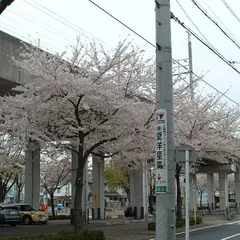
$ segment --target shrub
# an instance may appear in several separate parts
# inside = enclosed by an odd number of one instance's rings
[[[198,210],[209,210],[211,208],[208,206],[202,206],[198,207]]]
[[[183,217],[183,219],[176,221],[176,228],[181,228],[185,226],[185,220]],[[155,227],[156,223],[154,222],[149,222],[148,225],[148,230],[155,231]],[[189,224],[191,225],[195,225],[195,221],[194,217],[190,217],[189,220]],[[196,219],[196,224],[201,224],[202,222],[202,218],[199,216],[197,216]]]
[[[69,215],[61,215],[51,216],[50,214],[49,219],[50,220],[70,220],[71,218],[71,216]]]
[[[81,234],[77,234],[69,232],[62,232],[55,234],[38,235],[14,237],[0,238],[0,240],[105,240],[104,232],[101,230],[84,230],[79,233]]]
[[[185,219],[180,219],[182,220],[177,220],[176,223],[176,228],[181,228],[185,226]]]
[[[155,222],[149,222],[148,225],[148,230],[155,231]]]

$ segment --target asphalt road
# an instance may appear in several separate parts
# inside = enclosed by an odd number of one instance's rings
[[[208,228],[191,232],[190,235],[190,240],[235,240],[240,240],[240,220],[239,222],[231,223],[219,226]],[[177,240],[185,240],[185,234],[180,234],[178,235],[177,236]]]
[[[51,222],[51,221],[47,223],[49,224],[43,225],[39,224],[33,225],[27,226],[29,225],[17,225],[16,227],[6,226],[0,226],[0,237],[16,236],[31,235],[37,234],[52,233],[59,232],[65,230],[71,230],[73,229],[72,225],[68,224],[67,225],[65,220],[64,222],[64,219],[62,223],[59,219],[57,225],[55,221]]]
[[[154,239],[155,233],[147,230],[147,224],[143,222],[124,224],[119,223],[110,227],[102,222],[95,222],[91,224],[90,223],[89,228],[93,228],[102,229],[105,233],[107,240],[123,240],[121,239],[130,240],[147,240]],[[36,225],[26,226],[22,225],[14,227],[0,226],[0,237],[15,236],[32,235],[36,234],[53,233],[63,231],[73,230],[73,226],[69,224],[69,221],[61,220],[63,221],[51,221],[46,225]],[[202,229],[195,230],[190,233],[190,240],[240,240],[240,221],[234,223]],[[183,233],[181,234],[177,234],[176,240],[185,240],[185,234]]]

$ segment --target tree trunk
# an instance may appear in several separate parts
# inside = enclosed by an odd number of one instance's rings
[[[153,209],[154,197],[154,187],[155,189],[154,185],[151,184],[150,187],[149,201],[149,205],[150,209]]]
[[[83,149],[80,149],[78,153],[78,165],[76,177],[75,188],[75,196],[74,203],[73,218],[74,230],[76,233],[80,231],[81,228],[83,223],[82,204],[82,197],[83,185],[83,181],[84,167],[86,163],[86,159],[83,158]],[[81,148],[80,146],[79,149]]]
[[[15,199],[16,203],[20,203],[20,198],[21,190],[21,186],[17,186],[17,190],[16,201]]]
[[[129,205],[131,205],[130,200],[130,188],[125,187],[125,191],[127,196],[127,199],[129,203]]]
[[[0,202],[4,202],[7,192],[7,190],[6,186],[5,186],[0,183]]]
[[[181,192],[180,177],[181,168],[182,168],[177,162],[176,167],[176,172],[175,176],[177,185],[177,207],[176,216],[177,220],[182,220],[182,201]]]
[[[52,193],[50,193],[50,199],[52,214],[52,216],[55,216],[55,212],[54,203],[54,194]]]
[[[203,192],[200,192],[200,206],[202,209],[202,202]]]

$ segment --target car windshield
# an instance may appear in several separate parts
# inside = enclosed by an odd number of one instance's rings
[[[13,214],[19,214],[19,210],[18,207],[2,207],[0,210],[1,211],[5,213],[6,214],[8,214],[13,215],[11,214],[15,215]]]

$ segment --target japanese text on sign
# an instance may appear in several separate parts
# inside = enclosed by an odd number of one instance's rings
[[[157,110],[156,115],[157,113],[156,121],[157,139],[155,167],[156,169],[156,193],[166,193],[167,191],[167,185],[168,181],[167,176],[167,113],[165,109],[159,109],[161,110]]]

